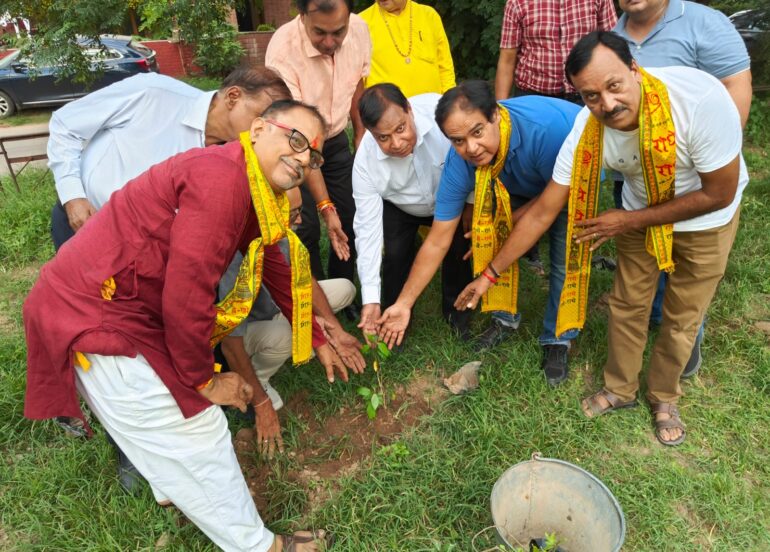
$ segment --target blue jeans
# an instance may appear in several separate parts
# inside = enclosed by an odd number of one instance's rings
[[[560,344],[567,345],[580,334],[578,330],[571,330],[557,337],[555,333],[556,321],[560,297],[565,277],[567,216],[567,210],[563,209],[560,213],[548,231],[550,264],[549,277],[549,289],[543,325],[543,332],[538,339],[541,345]],[[505,325],[517,327],[520,319],[520,312],[515,315],[502,311],[495,311],[492,318],[498,320]],[[511,209],[515,209],[524,204],[529,199],[511,196]]]

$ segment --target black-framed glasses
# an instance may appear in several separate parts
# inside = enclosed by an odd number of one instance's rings
[[[287,136],[291,147],[295,152],[300,153],[310,150],[310,157],[309,166],[313,169],[318,169],[324,164],[324,159],[320,151],[311,147],[309,141],[305,135],[298,130],[271,119],[265,119],[266,122],[284,130],[291,131]]]

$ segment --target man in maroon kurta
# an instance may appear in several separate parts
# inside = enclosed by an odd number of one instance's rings
[[[82,417],[75,384],[101,422],[140,471],[223,549],[272,550],[273,535],[263,527],[239,470],[229,439],[221,439],[226,426],[221,410],[211,403],[244,406],[251,392],[237,374],[214,374],[214,361],[209,343],[215,316],[215,288],[237,248],[243,251],[260,233],[250,193],[242,145],[235,141],[225,145],[191,150],[152,167],[113,195],[110,201],[44,268],[23,307],[28,349],[28,373],[25,415],[36,420],[62,415]],[[325,130],[323,120],[314,109],[289,100],[276,103],[251,125],[252,144],[264,176],[276,194],[300,184],[309,171],[310,149],[299,153],[290,145],[286,125],[308,137],[313,148],[320,149]],[[263,283],[288,319],[292,319],[291,271],[277,245],[264,247]],[[313,344],[331,382],[335,369],[346,379],[345,367],[327,343],[318,325],[313,323]],[[74,352],[85,353],[92,366],[88,373],[74,367]],[[102,297],[102,283],[113,276],[116,290],[110,301]],[[116,362],[116,372],[102,383],[115,387],[109,391],[96,388],[111,368],[105,360]],[[158,397],[168,399],[155,417],[151,406]],[[194,450],[184,450],[189,441]]]

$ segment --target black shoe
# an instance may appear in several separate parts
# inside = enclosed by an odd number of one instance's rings
[[[702,334],[699,332],[697,336],[689,359],[680,378],[689,378],[695,375],[701,367],[702,363],[701,347],[702,341]]]
[[[474,342],[474,349],[478,352],[480,352],[494,348],[516,332],[516,328],[508,326],[493,318],[489,327],[476,338]]]
[[[445,319],[460,340],[465,342],[470,340],[470,332],[469,325],[472,314],[473,311],[468,310],[464,311],[455,311],[450,313]]]
[[[598,255],[593,255],[591,263],[593,269],[594,268],[611,271],[615,271],[617,267],[616,261],[612,258]]]
[[[568,346],[560,344],[543,345],[544,353],[542,367],[548,384],[554,387],[559,385],[568,378]]]
[[[352,303],[347,307],[345,307],[342,311],[350,322],[356,322],[360,321],[361,312],[361,308],[356,303]]]
[[[79,438],[87,438],[88,435],[82,420],[77,418],[64,416],[57,416],[54,420],[65,432],[69,436]]]
[[[140,488],[145,480],[138,470],[118,446],[108,433],[107,440],[114,448],[117,453],[118,459],[118,476],[121,486],[128,492],[133,494],[139,491]]]

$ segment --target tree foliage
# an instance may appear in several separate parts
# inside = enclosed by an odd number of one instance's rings
[[[85,83],[95,77],[90,70],[91,62],[77,45],[77,38],[89,39],[99,45],[99,35],[121,32],[131,7],[141,16],[143,29],[152,26],[170,30],[175,26],[179,28],[182,40],[195,45],[196,63],[212,74],[224,74],[236,65],[242,52],[234,30],[227,22],[227,17],[237,0],[138,0],[131,2],[123,0],[4,0],[3,9],[12,15],[27,18],[34,22],[36,33],[18,40],[16,45],[24,50],[34,64],[56,66],[62,75]]]

